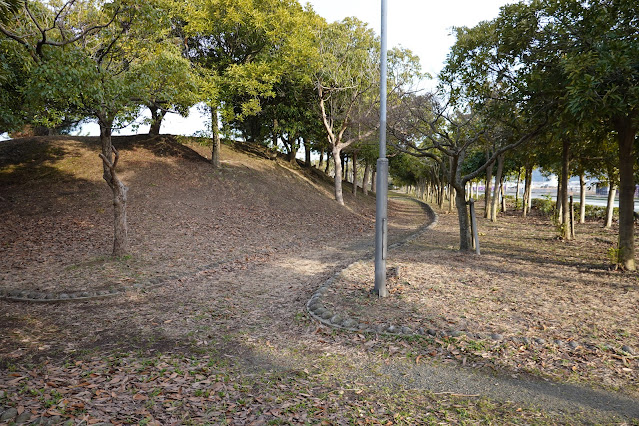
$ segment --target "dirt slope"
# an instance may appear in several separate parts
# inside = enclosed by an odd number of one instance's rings
[[[207,266],[237,267],[284,249],[312,243],[319,246],[334,239],[348,239],[372,229],[374,214],[374,199],[360,195],[356,200],[347,194],[347,209],[332,202],[331,187],[317,179],[280,161],[271,161],[243,154],[224,146],[222,152],[223,170],[213,171],[206,159],[190,148],[180,144],[172,136],[149,139],[139,136],[115,138],[114,145],[122,151],[120,172],[123,180],[130,187],[128,209],[132,250],[132,258],[116,261],[109,258],[112,241],[112,212],[110,191],[101,177],[101,162],[98,157],[99,144],[96,138],[65,137],[17,139],[0,144],[0,214],[4,225],[0,230],[0,287],[48,292],[96,290],[146,282],[155,276],[183,276]]]

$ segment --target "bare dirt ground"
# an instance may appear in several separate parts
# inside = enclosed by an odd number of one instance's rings
[[[499,351],[484,341],[473,344],[464,338],[400,338],[338,332],[319,325],[308,317],[303,306],[314,291],[333,273],[362,258],[371,249],[374,199],[346,195],[347,209],[332,203],[329,186],[296,169],[224,149],[224,169],[215,172],[191,151],[163,139],[147,142],[133,138],[121,142],[124,181],[131,187],[129,208],[134,252],[129,259],[110,260],[110,194],[102,180],[94,139],[36,141],[44,151],[25,162],[15,156],[16,147],[0,146],[0,211],[5,225],[0,232],[0,285],[74,289],[101,288],[155,276],[169,277],[163,286],[124,293],[113,298],[79,302],[41,304],[0,301],[0,410],[28,420],[69,421],[74,424],[289,424],[588,423],[623,423],[639,417],[623,394],[632,394],[635,384],[616,369],[636,370],[636,358],[624,354],[610,359],[590,371],[574,363],[587,380],[608,374],[621,394],[593,393],[586,388],[567,388],[559,382],[551,385],[559,394],[552,403],[540,396],[550,391],[541,384],[530,394],[516,389],[531,384],[525,376],[514,379],[539,353],[505,344]],[[349,310],[355,297],[368,308],[361,314],[390,321],[439,325],[446,314],[456,329],[540,336],[513,307],[516,292],[501,280],[502,300],[484,301],[479,310],[472,309],[464,290],[453,290],[458,271],[441,264],[452,261],[464,264],[463,280],[471,280],[470,264],[482,265],[480,278],[495,280],[504,267],[529,262],[526,248],[515,263],[491,246],[489,224],[485,224],[485,255],[480,259],[462,257],[451,250],[456,244],[453,216],[441,215],[439,227],[392,254],[393,262],[402,262],[405,283],[397,282],[391,298],[381,301],[362,296],[362,290],[347,285],[333,302]],[[541,248],[544,242],[561,247],[541,221],[525,247],[536,246],[537,256],[556,262],[534,262],[537,280],[560,273],[572,263],[560,249],[555,254]],[[395,200],[390,202],[391,241],[403,238],[425,222],[421,207],[409,201]],[[576,336],[586,342],[580,323],[562,311],[551,323],[551,311],[541,315],[550,337]],[[609,340],[609,321],[601,324],[607,342],[617,350],[620,344],[636,345],[636,314],[629,303],[627,316],[613,321],[633,337]],[[575,315],[583,306],[573,288],[601,290],[576,281],[574,272],[550,295],[558,300],[573,298]],[[579,373],[566,378],[565,369],[541,369],[544,375],[562,380],[582,380]],[[605,264],[593,255],[588,258],[592,274],[609,274],[597,266]],[[514,323],[495,306],[507,307],[524,320]],[[462,387],[465,382],[486,383],[493,389]],[[559,349],[561,359],[571,363],[577,356]],[[429,302],[439,284],[438,310]],[[620,291],[635,292],[636,286],[623,284]],[[519,273],[511,268],[509,282]],[[525,278],[518,283],[529,291]]]

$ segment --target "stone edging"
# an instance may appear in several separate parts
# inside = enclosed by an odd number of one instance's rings
[[[369,260],[373,257],[369,252],[360,259],[350,264],[330,277],[311,297],[306,304],[306,310],[313,319],[331,328],[353,332],[373,333],[392,336],[456,337],[467,336],[474,339],[481,340],[490,339],[494,341],[511,341],[519,344],[543,346],[549,344],[575,350],[579,348],[596,349],[595,345],[587,343],[581,343],[573,340],[569,341],[555,340],[549,343],[540,338],[516,337],[517,336],[507,337],[497,333],[488,334],[474,333],[467,333],[463,331],[451,330],[420,329],[416,330],[400,325],[379,324],[375,326],[350,318],[343,313],[333,312],[327,309],[322,302],[322,298],[330,286],[347,270],[363,260]],[[436,226],[438,222],[438,216],[429,205],[419,200],[412,199],[422,205],[432,219],[430,223],[421,227],[415,232],[401,241],[388,246],[388,250],[400,247],[417,238],[430,229]],[[611,345],[605,345],[604,350],[619,352],[623,355],[635,356],[636,352],[626,344],[616,351]]]
[[[216,262],[202,267],[192,272],[182,276],[173,274],[162,278],[158,277],[151,278],[147,281],[140,282],[125,286],[112,287],[107,289],[84,291],[58,292],[43,292],[15,289],[10,290],[8,289],[0,288],[0,300],[19,302],[46,303],[62,302],[85,301],[111,297],[123,294],[129,291],[146,291],[163,285],[170,281],[185,279],[200,272],[216,268],[223,265],[233,263],[244,258],[244,255],[230,259]],[[263,251],[254,254],[263,254]]]
[[[132,290],[145,290],[157,287],[163,285],[166,281],[179,278],[176,276],[172,276],[165,280],[158,278],[152,278],[146,284],[142,283],[138,283],[128,286],[121,286],[117,288],[113,288],[98,290],[52,293],[54,292],[42,292],[22,290],[14,290],[0,289],[0,299],[11,301],[20,302],[48,303],[59,302],[82,301],[105,298],[116,296]]]

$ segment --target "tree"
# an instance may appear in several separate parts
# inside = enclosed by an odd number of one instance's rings
[[[311,11],[305,11],[296,0],[198,0],[184,4],[184,25],[189,57],[201,67],[205,83],[202,99],[211,109],[212,135],[212,167],[220,167],[218,122],[220,111],[225,122],[244,119],[260,112],[263,99],[275,96],[274,87],[292,64],[302,64],[308,57],[313,21],[317,16]]]
[[[21,87],[24,81],[28,80],[28,75],[32,64],[31,59],[22,48],[7,38],[0,38],[0,133],[13,131],[21,128],[28,119],[29,114],[25,108],[24,97],[22,93]]]
[[[537,123],[522,123],[518,120],[511,120],[509,128],[503,125],[496,129],[494,123],[477,114],[465,114],[458,111],[450,111],[446,104],[442,105],[434,94],[424,96],[415,96],[412,103],[406,105],[405,109],[397,110],[394,115],[389,117],[389,128],[396,141],[396,147],[402,151],[415,156],[428,158],[436,162],[455,192],[460,235],[460,250],[468,252],[472,248],[466,196],[466,184],[477,177],[493,164],[498,157],[532,139],[540,134],[545,125],[544,121]],[[475,169],[463,174],[466,157],[471,150],[485,145],[489,140],[492,146],[491,155]]]
[[[74,44],[96,34],[112,25],[117,18],[124,13],[124,8],[119,5],[106,3],[102,9],[100,3],[87,3],[74,0],[68,0],[58,5],[52,5],[26,0],[1,0],[5,7],[0,7],[0,17],[8,18],[9,14],[17,14],[18,20],[11,25],[5,25],[4,21],[0,20],[0,33],[23,46],[35,62],[40,62],[43,58],[45,47],[61,47]]]
[[[554,17],[555,23],[548,31],[560,32],[564,44],[562,66],[567,76],[568,84],[566,95],[568,111],[580,122],[596,127],[604,123],[606,128],[616,133],[618,148],[618,165],[620,182],[619,195],[619,223],[618,262],[626,270],[635,271],[634,222],[635,166],[637,159],[634,147],[639,126],[639,44],[636,37],[639,32],[639,6],[636,2],[620,0],[597,0],[585,2],[555,1],[543,1],[542,11],[544,15]]]
[[[186,116],[190,107],[198,102],[200,85],[199,76],[190,63],[178,49],[161,49],[141,65],[139,72],[155,77],[149,81],[148,93],[148,101],[145,105],[151,113],[149,135],[159,135],[162,121],[166,113],[171,112]]]
[[[368,139],[377,132],[379,127],[378,112],[379,62],[379,42],[370,28],[356,18],[348,18],[343,21],[330,24],[322,28],[318,36],[320,66],[314,77],[321,117],[326,133],[335,168],[334,188],[336,202],[344,204],[342,192],[342,171],[340,156],[344,150],[357,142]],[[389,69],[388,76],[388,103],[391,109],[401,98],[401,94],[408,90],[421,76],[418,58],[409,51],[396,48],[388,52]]]
[[[379,71],[378,61],[379,55],[378,42],[372,30],[356,18],[348,18],[343,21],[330,24],[323,28],[318,36],[319,42],[319,55],[321,64],[314,78],[321,117],[327,136],[335,168],[334,185],[335,200],[340,204],[344,205],[342,190],[342,169],[340,157],[343,150],[359,140],[368,137],[377,130],[378,125],[372,125],[362,134],[351,134],[349,139],[343,138],[352,121],[364,121],[375,113]]]
[[[490,82],[508,83],[510,88],[507,98],[516,100],[529,112],[545,104],[557,127],[578,127],[584,131],[597,132],[603,128],[616,134],[618,148],[618,167],[621,181],[620,190],[619,262],[624,269],[635,270],[634,251],[634,167],[637,159],[634,150],[639,118],[639,45],[637,41],[639,4],[625,0],[572,1],[568,0],[535,0],[528,3],[521,2],[503,7],[498,18],[470,30],[464,29],[461,33],[467,41],[456,45],[451,56],[462,59],[452,62],[460,66],[452,71],[465,69],[463,83],[458,90],[472,93],[475,98],[486,97]],[[455,52],[467,53],[465,58]],[[566,146],[564,152],[569,153],[570,147]]]
[[[123,10],[117,6],[101,12],[91,5],[85,8],[81,1],[70,0],[54,5],[46,5],[41,2],[8,0],[0,3],[0,23],[0,41],[2,61],[0,67],[0,83],[2,90],[0,96],[0,128],[11,130],[18,128],[27,123],[33,124],[39,113],[38,109],[29,111],[25,92],[29,90],[25,85],[33,68],[46,60],[47,48],[59,48],[80,43],[111,25]],[[67,118],[58,117],[58,121],[65,121]],[[8,18],[15,15],[14,20]]]
[[[379,145],[377,142],[378,138],[374,138],[378,134],[374,134],[368,141],[363,141],[360,150],[360,156],[364,162],[364,170],[362,188],[364,195],[368,195],[369,190],[376,190],[372,186],[372,174],[375,166],[376,160],[379,156]]]
[[[114,124],[130,121],[139,115],[139,105],[148,103],[157,96],[152,83],[158,77],[149,72],[152,64],[164,58],[179,58],[180,45],[173,39],[168,37],[171,2],[159,0],[142,5],[123,2],[105,3],[70,1],[57,10],[25,3],[26,12],[15,28],[0,28],[4,34],[24,47],[34,60],[35,64],[23,89],[31,111],[40,111],[34,120],[46,125],[57,124],[66,114],[78,114],[84,117],[95,116],[100,127],[101,157],[103,164],[103,177],[113,192],[114,216],[114,233],[113,256],[121,256],[129,252],[128,229],[126,218],[126,198],[127,188],[118,178],[116,170],[120,156],[111,144],[111,135]],[[183,68],[173,66],[163,68],[165,73],[180,72]],[[147,41],[156,40],[152,45]]]

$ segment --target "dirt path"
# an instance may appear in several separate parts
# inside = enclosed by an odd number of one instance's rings
[[[358,259],[373,248],[370,240],[335,248],[326,247],[319,251],[308,251],[295,258],[283,259],[237,277],[237,282],[246,284],[241,299],[247,301],[259,281],[263,286],[245,308],[249,321],[243,325],[251,330],[251,339],[281,345],[269,353],[287,353],[300,344],[308,354],[294,366],[287,365],[286,368],[309,369],[323,352],[330,351],[341,355],[349,361],[346,376],[358,383],[365,383],[370,386],[388,386],[441,393],[483,396],[503,401],[510,401],[544,410],[548,412],[575,415],[580,414],[585,419],[605,421],[615,417],[630,419],[639,419],[639,401],[621,394],[611,393],[571,384],[554,383],[527,377],[512,378],[496,373],[492,374],[463,367],[435,362],[410,363],[400,358],[392,358],[386,362],[373,355],[367,355],[360,344],[353,344],[348,338],[348,333],[330,344],[325,343],[322,338],[313,338],[308,329],[300,340],[299,327],[295,325],[295,316],[299,316],[300,304],[304,303],[319,283],[328,278],[332,272]],[[281,356],[271,362],[280,369],[284,361]],[[270,323],[272,327],[258,331],[266,323]],[[255,314],[250,316],[251,307],[257,307]],[[376,372],[375,377],[367,376],[365,372]],[[260,351],[258,343],[250,352]],[[273,285],[276,279],[280,279],[279,285]],[[420,238],[428,238],[427,233]]]
[[[36,416],[57,414],[47,402],[54,391],[65,394],[68,406],[78,400],[74,419],[115,419],[126,424],[152,418],[162,424],[216,422],[221,419],[234,424],[263,424],[270,419],[283,419],[284,423],[312,422],[315,404],[324,407],[320,417],[335,423],[346,421],[344,416],[362,412],[377,419],[397,421],[400,414],[406,423],[463,420],[467,409],[483,418],[482,403],[486,398],[497,401],[487,410],[501,422],[521,416],[550,416],[549,422],[611,422],[639,418],[639,402],[622,395],[593,390],[569,384],[558,384],[520,377],[514,378],[478,371],[441,360],[410,360],[393,348],[411,345],[393,338],[333,331],[310,320],[304,308],[309,297],[330,275],[361,258],[372,249],[372,235],[360,239],[274,254],[265,259],[222,271],[210,270],[170,283],[151,292],[130,292],[121,298],[70,304],[40,305],[1,302],[5,317],[15,322],[13,339],[18,342],[6,359],[12,375],[0,380],[0,405],[19,405]],[[391,232],[391,242],[406,236],[423,224],[423,210],[412,202],[399,201],[404,208],[402,222],[411,224]],[[220,391],[209,394],[190,382],[197,381]],[[171,392],[188,402],[178,406],[172,405]],[[83,383],[90,383],[92,395],[84,395]],[[448,394],[473,395],[459,399]],[[33,367],[50,357],[43,367]]]

